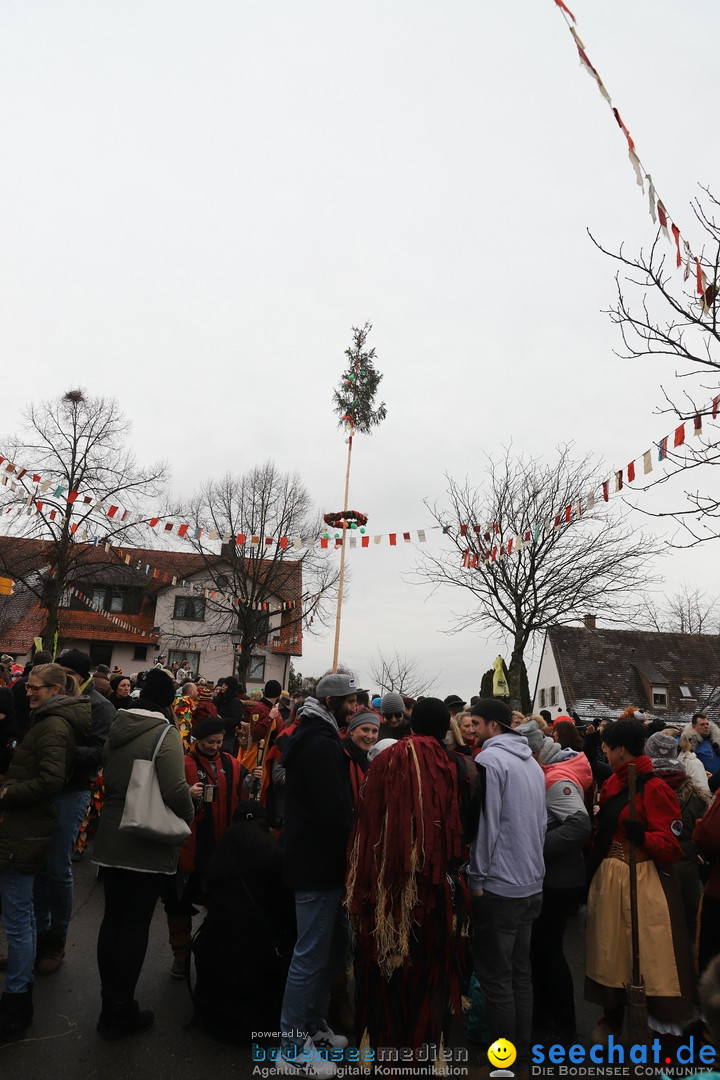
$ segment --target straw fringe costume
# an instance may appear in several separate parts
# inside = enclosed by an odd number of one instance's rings
[[[461,990],[469,965],[468,912],[470,903],[464,878],[458,871],[463,851],[463,817],[464,788],[472,785],[469,770],[476,770],[473,763],[448,752],[434,737],[413,735],[378,755],[371,764],[361,791],[350,847],[350,862],[347,883],[347,905],[356,940],[357,1037],[375,1049],[382,1047],[417,1048],[427,1043],[439,1047],[449,1028],[451,1006],[459,1016]]]

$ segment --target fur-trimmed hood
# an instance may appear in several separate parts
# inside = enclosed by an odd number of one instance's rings
[[[687,739],[693,752],[696,752],[698,747],[703,740],[703,737],[693,727],[691,722],[685,726],[682,733]],[[710,738],[714,748],[719,755],[720,753],[720,726],[713,721],[709,721],[710,733]]]

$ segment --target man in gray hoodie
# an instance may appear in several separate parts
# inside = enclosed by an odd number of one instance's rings
[[[471,708],[477,746],[482,748],[475,762],[484,774],[485,799],[477,833],[472,845],[468,875],[473,907],[473,954],[476,975],[481,984],[490,1030],[490,1042],[503,1037],[514,1044],[517,1051],[516,1071],[528,1070],[533,1002],[530,956],[531,926],[540,913],[545,869],[543,851],[546,828],[545,782],[543,772],[532,755],[527,739],[510,728],[511,710],[497,699],[482,699]]]

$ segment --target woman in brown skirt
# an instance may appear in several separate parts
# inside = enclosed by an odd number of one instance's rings
[[[642,724],[633,718],[621,719],[603,730],[603,745],[614,774],[602,785],[591,863],[592,879],[588,896],[586,942],[586,999],[604,1006],[604,1013],[593,1034],[593,1041],[606,1041],[611,1033],[617,1037],[622,1029],[627,985],[631,984],[632,968],[629,861],[630,843],[636,847],[640,969],[646,990],[649,1025],[653,1032],[672,1037],[682,1033],[682,1024],[692,1017],[692,978],[685,922],[679,888],[671,865],[683,855],[677,839],[682,830],[681,811],[670,787],[653,774],[651,760],[643,753],[646,733]],[[629,821],[628,765],[636,766],[635,822]]]

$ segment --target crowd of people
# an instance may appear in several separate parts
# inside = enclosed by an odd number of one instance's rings
[[[23,672],[7,670],[0,692],[0,904],[8,947],[0,1012],[0,1040],[21,1036],[33,1020],[33,980],[60,969],[72,914],[72,859],[79,831],[91,812],[93,784],[103,791],[91,856],[99,868],[106,902],[96,949],[102,994],[97,1030],[105,1040],[121,1039],[152,1026],[153,1016],[134,997],[158,900],[165,906],[171,978],[194,979],[196,1018],[220,1038],[241,1042],[258,1030],[282,1031],[279,1074],[331,1077],[350,1038],[367,1051],[449,1047],[466,1015],[466,1037],[486,1046],[503,1037],[517,1048],[516,1075],[528,1073],[532,1038],[570,1043],[576,1040],[576,995],[599,1005],[593,1042],[621,1037],[633,967],[633,905],[650,1033],[670,1049],[693,1021],[700,1038],[713,1013],[694,1021],[698,974],[711,983],[720,944],[720,816],[713,796],[720,784],[720,729],[702,712],[677,729],[646,718],[631,706],[614,720],[585,725],[575,716],[513,712],[503,700],[370,695],[346,672],[327,673],[312,694],[291,695],[274,679],[251,693],[232,675],[208,685],[185,665],[133,674],[93,668],[88,654],[73,648],[54,658],[39,652]],[[130,831],[122,823],[135,762],[153,760],[163,804],[187,825],[173,841]],[[576,987],[563,950],[567,921],[587,905],[585,986]],[[206,916],[193,940],[193,915]],[[252,957],[253,986],[242,975]]]

